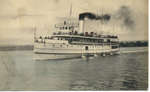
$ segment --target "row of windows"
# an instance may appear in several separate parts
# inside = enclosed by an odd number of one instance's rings
[[[64,30],[64,29],[68,30],[69,29],[70,30],[74,28],[71,26],[69,27],[60,27],[60,30]]]
[[[110,41],[110,39],[105,39],[107,40],[101,39],[91,39],[77,38],[60,38],[62,37],[56,39],[61,40],[68,40],[70,42],[76,41],[79,42],[90,42],[94,43],[92,42],[97,43],[104,43],[102,42],[111,43],[109,42],[113,43],[117,43],[117,41]]]
[[[86,42],[104,42],[104,40],[102,39],[96,40],[98,39],[85,39],[79,38],[81,39],[75,38],[58,38],[58,40],[66,40],[73,41]]]
[[[118,48],[118,46],[112,46],[112,49],[114,49]]]
[[[58,45],[53,44],[52,47],[85,47],[87,46],[80,45],[60,45],[56,44]],[[92,46],[88,46],[90,48],[98,48],[103,46],[99,46],[93,45]]]

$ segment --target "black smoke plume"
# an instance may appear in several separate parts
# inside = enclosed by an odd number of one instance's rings
[[[122,25],[131,30],[133,30],[135,27],[135,20],[133,14],[133,12],[129,7],[125,6],[121,6],[120,8],[115,15],[116,20],[120,20],[122,24]]]
[[[86,18],[93,20],[100,20],[109,21],[111,18],[110,14],[98,15],[95,14],[90,12],[86,12],[84,13],[80,13],[79,16],[79,20],[84,20]]]
[[[103,24],[104,23],[108,23],[111,21],[109,20],[114,20],[113,22],[115,23],[119,21],[120,25],[118,26],[124,27],[130,30],[134,30],[136,25],[136,24],[135,20],[136,22],[135,18],[134,14],[135,15],[131,9],[129,8],[131,7],[125,6],[121,6],[117,11],[111,14],[107,14],[99,15],[89,12],[80,13],[79,16],[79,20],[85,20],[83,19],[87,18],[91,20],[101,20]]]

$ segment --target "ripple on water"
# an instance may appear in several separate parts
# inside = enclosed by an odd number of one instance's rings
[[[94,90],[94,87],[91,85],[90,84],[87,80],[79,80],[75,81],[72,83],[70,87],[72,88],[69,90]]]

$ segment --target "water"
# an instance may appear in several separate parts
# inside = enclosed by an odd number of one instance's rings
[[[64,60],[51,60],[35,61],[32,59],[33,55],[33,51],[1,51],[0,54],[0,90],[146,90],[148,87],[148,55],[147,48],[124,48],[126,49],[121,49],[121,53],[120,55],[110,56],[104,57],[100,56],[92,58],[84,59],[81,58]],[[140,50],[139,52],[135,52],[135,50]]]

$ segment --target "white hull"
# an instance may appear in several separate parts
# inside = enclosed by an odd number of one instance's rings
[[[56,43],[54,48],[53,45],[54,44],[47,44],[39,43],[35,43],[34,48],[34,52],[36,53],[35,58],[38,59],[58,59],[73,58],[84,56],[91,55],[105,54],[103,53],[108,54],[110,54],[118,52],[119,51],[118,47],[117,49],[111,49],[111,46],[109,45],[101,46],[103,45],[71,45],[59,44],[59,45],[57,44],[56,46]],[[88,49],[85,48],[88,47]]]
[[[34,51],[35,53],[44,54],[67,54],[71,53],[78,54],[95,53],[107,53],[119,51],[119,48],[115,49],[111,49],[111,46],[109,45],[101,46],[103,45],[69,45],[67,46],[64,44],[55,45],[55,47],[53,47],[53,44],[46,44],[38,43],[34,45]],[[85,48],[88,47],[88,49]]]
[[[81,54],[73,54],[69,55],[71,54],[66,55],[60,54],[34,54],[34,59],[37,60],[50,60],[63,59],[67,59],[80,58],[81,56]]]

